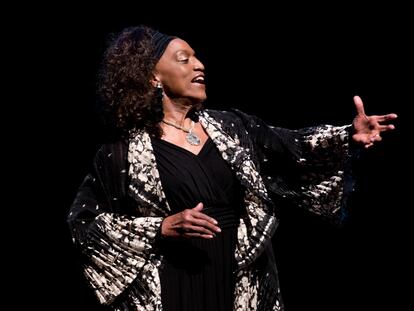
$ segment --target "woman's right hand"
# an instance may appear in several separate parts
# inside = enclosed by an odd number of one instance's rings
[[[214,237],[217,233],[222,231],[217,225],[217,221],[214,219],[201,212],[203,208],[203,204],[199,202],[194,208],[185,210],[176,214],[167,217],[163,220],[161,228],[161,236],[171,238],[201,238],[210,239]]]

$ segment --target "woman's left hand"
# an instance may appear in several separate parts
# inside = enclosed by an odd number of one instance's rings
[[[367,116],[365,113],[363,103],[359,96],[354,96],[354,101],[357,112],[357,116],[353,120],[354,133],[352,137],[355,143],[362,144],[366,149],[374,145],[374,143],[382,140],[381,133],[387,131],[392,130],[395,128],[393,124],[381,124],[384,122],[397,118],[397,115],[393,113],[384,115],[377,115]]]

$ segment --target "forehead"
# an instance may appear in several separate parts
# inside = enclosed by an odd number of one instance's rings
[[[169,43],[166,49],[165,54],[168,54],[172,55],[177,53],[181,51],[192,53],[194,53],[193,49],[190,46],[187,42],[179,38],[175,38]]]

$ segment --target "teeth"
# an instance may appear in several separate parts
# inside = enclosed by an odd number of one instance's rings
[[[195,82],[204,82],[204,77],[200,76],[201,77],[198,77],[192,80]]]

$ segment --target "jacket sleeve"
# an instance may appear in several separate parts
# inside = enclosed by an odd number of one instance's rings
[[[85,178],[69,211],[68,220],[74,243],[80,251],[85,275],[89,283],[101,303],[108,304],[124,291],[131,282],[140,274],[150,275],[154,267],[155,245],[157,234],[160,228],[162,217],[142,217],[138,214],[135,201],[127,195],[127,171],[126,148],[122,143],[103,146],[97,153],[91,171]],[[144,288],[151,283],[147,282],[141,286],[149,292],[157,289]]]
[[[242,118],[247,131],[253,142],[256,152],[257,162],[268,189],[274,197],[311,211],[326,218],[333,223],[340,224],[346,219],[348,198],[354,187],[354,179],[352,175],[352,164],[359,152],[354,148],[350,148],[349,139],[352,129],[352,125],[339,126],[323,125],[294,130],[270,126],[259,118],[247,115],[241,112],[237,112]]]

